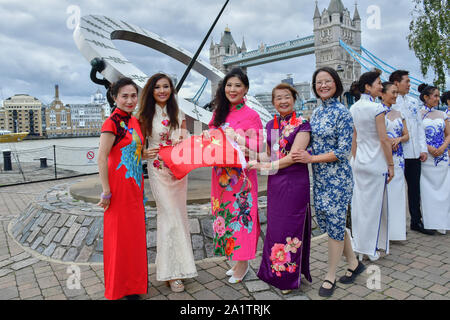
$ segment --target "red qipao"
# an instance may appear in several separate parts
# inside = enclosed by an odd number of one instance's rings
[[[237,167],[216,167],[212,168],[211,197],[214,236],[213,241],[215,255],[224,256],[233,261],[251,260],[255,258],[260,228],[258,213],[258,186],[257,173],[255,169],[250,170]],[[224,124],[234,129],[237,133],[246,137],[246,145],[253,150],[259,150],[263,142],[262,124],[258,113],[244,104],[232,108]],[[214,128],[213,122],[215,113],[208,127]]]
[[[108,177],[112,196],[109,208],[104,212],[104,238],[103,249],[105,288],[105,297],[110,300],[119,299],[127,295],[147,293],[148,271],[145,218],[143,194],[144,180],[141,159],[141,154],[143,138],[138,120],[134,117],[121,110],[116,108],[112,115],[104,122],[101,132],[112,132],[116,137],[108,158]]]

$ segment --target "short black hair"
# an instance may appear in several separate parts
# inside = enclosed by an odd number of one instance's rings
[[[403,70],[396,70],[390,75],[389,80],[391,82],[396,82],[394,81],[401,82],[404,75],[409,75],[409,71]]]
[[[342,82],[336,70],[330,67],[321,67],[315,71],[312,77],[312,88],[314,93],[317,98],[320,98],[316,90],[316,78],[318,74],[319,73],[323,71],[329,73],[330,75],[333,79],[335,83],[336,87],[336,91],[334,95],[333,94],[333,98],[337,98],[342,95],[343,91],[343,87]]]

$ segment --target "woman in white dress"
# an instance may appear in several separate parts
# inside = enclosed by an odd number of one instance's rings
[[[352,166],[354,181],[351,216],[354,251],[359,253],[362,260],[362,254],[367,254],[373,261],[379,258],[378,250],[389,252],[388,219],[387,215],[386,186],[394,176],[394,165],[392,155],[392,146],[386,132],[385,117],[385,109],[382,104],[374,102],[377,97],[381,96],[382,86],[380,78],[381,73],[377,70],[363,74],[358,81],[352,84],[352,93],[356,96],[361,93],[361,98],[350,109],[354,123],[354,130],[352,148],[353,161]]]
[[[156,267],[156,280],[167,282],[173,292],[180,292],[185,289],[181,279],[196,277],[197,273],[193,253],[188,222],[186,203],[187,197],[187,176],[180,180],[175,179],[171,172],[157,156],[160,147],[176,144],[186,137],[186,126],[184,114],[178,107],[175,95],[175,89],[171,80],[167,75],[158,72],[149,79],[141,94],[138,116],[148,141],[148,149],[144,151],[144,158],[148,159],[148,171],[150,187],[157,206],[157,244]]]
[[[392,154],[394,162],[394,168],[395,174],[393,179],[387,186],[388,212],[388,227],[390,240],[406,240],[406,186],[403,172],[405,167],[403,149],[403,143],[409,140],[409,135],[406,122],[401,112],[392,109],[392,105],[396,104],[396,99],[398,95],[398,90],[396,85],[392,82],[384,82],[382,92],[382,102],[386,110],[385,122],[387,134],[390,139],[392,146]]]
[[[435,229],[439,232],[445,234],[450,228],[450,180],[448,166],[449,158],[447,149],[450,142],[450,126],[447,115],[443,112],[435,109],[439,104],[439,91],[437,87],[421,84],[418,89],[421,94],[420,98],[424,104],[424,108],[421,113],[429,155],[428,159],[422,163],[421,170],[421,179],[420,186],[425,195],[421,197],[421,204],[423,215],[424,227],[428,229]]]

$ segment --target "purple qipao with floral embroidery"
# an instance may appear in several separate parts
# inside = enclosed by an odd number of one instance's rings
[[[312,281],[309,269],[309,262],[311,231],[310,200],[310,187],[308,169],[306,164],[296,163],[286,168],[282,169],[269,176],[267,188],[267,230],[264,243],[263,254],[258,276],[262,280],[282,290],[299,289],[302,272],[308,281]],[[275,119],[267,123],[267,143],[271,148],[272,161],[282,158],[289,154],[296,136],[300,132],[311,131],[310,123],[300,118],[294,118],[293,122],[289,114],[286,118],[279,119],[279,123],[275,125]],[[273,131],[274,127],[279,129]]]

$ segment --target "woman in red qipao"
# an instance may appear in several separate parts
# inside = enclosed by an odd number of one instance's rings
[[[148,278],[148,271],[145,218],[143,195],[144,180],[141,159],[142,146],[144,142],[138,120],[131,114],[137,105],[138,97],[138,87],[130,78],[121,78],[111,88],[111,93],[116,103],[117,107],[102,126],[100,141],[98,163],[103,192],[98,205],[104,208],[104,238],[103,249],[105,288],[105,297],[110,300],[119,299],[125,296],[128,299],[139,299],[138,294],[147,294]]]

